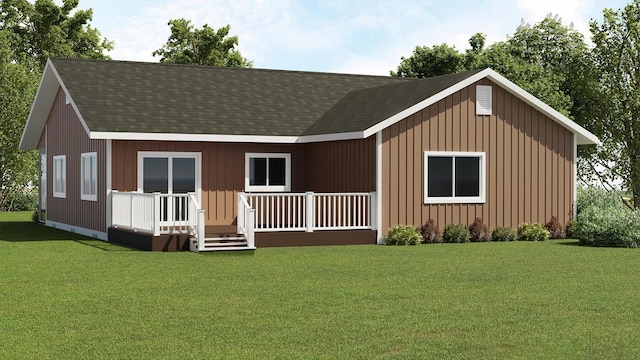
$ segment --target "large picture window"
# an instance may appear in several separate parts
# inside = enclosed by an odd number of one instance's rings
[[[60,198],[66,198],[66,155],[58,155],[53,157],[53,197]]]
[[[426,151],[424,157],[424,169],[425,173],[424,184],[424,202],[433,204],[442,203],[485,203],[486,173],[485,153],[479,152],[450,152]]]
[[[97,201],[97,153],[94,152],[90,153],[81,153],[81,200]]]
[[[279,192],[290,191],[291,187],[291,155],[280,153],[246,153],[245,160],[245,191],[270,191]]]

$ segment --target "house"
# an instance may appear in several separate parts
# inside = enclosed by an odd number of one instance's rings
[[[380,242],[390,226],[403,223],[418,226],[433,218],[441,228],[447,223],[471,223],[478,216],[491,228],[498,226],[517,227],[522,221],[545,223],[553,215],[565,224],[575,213],[577,145],[598,143],[598,138],[491,69],[420,79],[272,70],[224,68],[115,61],[67,59],[48,60],[20,144],[21,150],[38,149],[41,155],[41,215],[48,226],[152,250],[191,249],[195,251],[251,248],[266,246],[373,243]]]

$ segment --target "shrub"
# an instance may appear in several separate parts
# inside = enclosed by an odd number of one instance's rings
[[[390,228],[387,235],[386,240],[386,245],[417,245],[421,243],[422,237],[416,228],[412,226],[407,225],[405,226],[401,225],[397,225]]]
[[[444,229],[443,236],[443,241],[446,243],[462,243],[470,241],[470,234],[468,229],[462,224],[447,224]]]
[[[492,235],[492,241],[516,241],[517,239],[517,235],[515,230],[511,228],[507,227],[497,227],[493,230]]]
[[[32,211],[38,209],[39,195],[37,188],[32,189],[26,189],[22,190],[12,191],[8,193],[2,207],[1,211]]]
[[[577,190],[577,216],[584,210],[593,206],[605,208],[609,208],[609,207],[622,209],[627,208],[619,193],[612,191],[608,191],[604,189],[596,187],[579,187]]]
[[[548,223],[546,225],[545,223],[545,228],[548,232],[549,234],[549,238],[554,239],[564,239],[565,237],[565,233],[564,229],[562,225],[555,216],[552,216]]]
[[[517,234],[518,241],[543,241],[549,239],[549,234],[547,230],[539,224],[535,223],[530,223],[524,222],[518,227]]]
[[[490,234],[488,230],[488,227],[484,224],[480,218],[476,218],[473,223],[469,226],[470,240],[472,242],[483,242],[490,241]]]
[[[421,226],[420,230],[423,240],[423,242],[428,243],[438,243],[442,242],[442,237],[438,226],[434,223],[433,219],[429,219],[425,224]]]
[[[624,247],[640,247],[640,212],[623,208],[592,206],[583,210],[578,217],[576,229],[576,236],[582,245]]]
[[[577,238],[577,223],[574,219],[570,219],[565,226],[565,234],[566,238],[574,239]]]

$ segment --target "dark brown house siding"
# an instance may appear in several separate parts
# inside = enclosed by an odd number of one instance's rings
[[[112,188],[119,191],[137,191],[137,152],[142,151],[185,152],[200,152],[202,156],[202,205],[206,212],[206,225],[227,225],[234,224],[237,216],[237,193],[244,191],[245,161],[245,152],[266,153],[291,153],[292,192],[313,191],[317,192],[358,191],[366,192],[375,190],[375,141],[375,140],[340,141],[314,144],[287,144],[219,143],[195,142],[140,141],[112,141]]]
[[[420,225],[432,218],[441,229],[448,223],[461,223],[468,225],[478,216],[491,228],[498,226],[516,227],[524,221],[544,223],[552,216],[557,216],[564,225],[572,216],[573,183],[573,134],[530,106],[486,79],[459,91],[382,131],[383,164],[382,227],[383,234],[391,226],[398,224]],[[424,204],[424,168],[423,163],[424,151],[477,151],[486,153],[486,202],[482,204]],[[479,116],[475,114],[475,88],[476,84],[493,85],[493,116]]]
[[[318,192],[370,192],[376,190],[375,180],[376,176],[376,140],[373,136],[367,139],[357,140],[311,143],[306,145],[306,161],[305,184],[307,190]]]
[[[63,91],[59,88],[47,122],[46,132],[47,160],[47,220],[62,223],[74,227],[94,230],[106,233],[106,179],[105,175],[106,157],[106,140],[91,140],[88,136],[71,105],[66,104],[66,97]],[[91,201],[81,200],[80,188],[81,176],[81,154],[86,152],[97,152],[98,167],[97,172],[98,179],[97,196],[97,201]],[[66,155],[66,198],[59,198],[53,197],[53,157],[57,155]]]

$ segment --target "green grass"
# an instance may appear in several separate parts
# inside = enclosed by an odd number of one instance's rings
[[[574,359],[595,358],[640,358],[640,250],[628,249],[577,247],[573,241],[449,244],[425,245],[414,247],[358,246],[279,248],[262,248],[253,253],[155,253],[139,251],[47,228],[30,222],[30,213],[0,213],[0,359],[136,359],[181,358],[299,359],[444,358],[465,359],[488,358]]]

